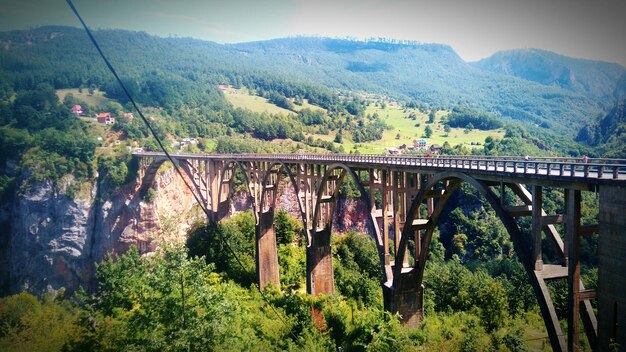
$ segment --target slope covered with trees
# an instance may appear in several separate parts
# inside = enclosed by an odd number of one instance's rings
[[[451,107],[459,104],[497,113],[502,116],[528,122],[573,134],[572,128],[582,125],[588,115],[595,116],[605,105],[595,96],[487,71],[463,62],[449,46],[433,44],[366,42],[321,38],[294,38],[228,45],[183,38],[160,38],[141,33],[116,30],[103,30],[95,32],[105,51],[126,79],[131,91],[146,105],[158,105],[173,109],[181,103],[198,107],[219,104],[221,99],[216,99],[214,85],[229,84],[279,93],[291,99],[297,95],[325,108],[333,106],[332,93],[321,85],[335,89],[376,92],[403,100],[415,100],[439,107]],[[112,81],[83,32],[77,29],[62,27],[45,27],[34,30],[0,33],[0,42],[4,45],[0,57],[0,74],[5,83],[4,90],[32,88],[35,82],[48,82],[56,88],[66,88],[95,85],[123,103],[125,99]]]

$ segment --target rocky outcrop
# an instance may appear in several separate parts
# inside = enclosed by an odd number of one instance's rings
[[[173,169],[163,166],[154,181],[155,196],[149,203],[143,200],[137,183],[127,184],[107,198],[102,195],[112,194],[101,181],[86,182],[72,197],[68,196],[68,187],[73,181],[70,177],[56,185],[45,183],[35,185],[28,191],[14,197],[13,204],[0,206],[0,219],[8,226],[0,232],[0,265],[0,296],[25,291],[39,294],[64,289],[72,292],[82,286],[89,290],[94,288],[96,264],[111,254],[122,253],[135,244],[141,253],[153,252],[161,243],[182,243],[185,239],[186,231],[194,221],[205,217],[195,204],[193,197]],[[337,204],[333,231],[344,232],[351,229],[371,234],[367,227],[367,213],[364,203],[359,200],[341,200]],[[288,182],[282,182],[277,206],[300,219],[300,213],[296,196]],[[231,201],[231,213],[252,209],[252,202],[247,193],[241,192],[234,195]]]
[[[8,289],[10,293],[21,291],[37,292],[58,290],[64,287],[77,288],[80,284],[89,282],[93,275],[93,262],[90,252],[94,238],[91,226],[94,220],[94,211],[95,189],[94,184],[83,184],[84,190],[74,199],[69,198],[65,193],[62,181],[60,186],[46,182],[34,185],[21,196],[16,197],[12,211],[10,241],[7,262],[9,266]],[[65,183],[72,182],[66,179]]]
[[[137,184],[127,184],[109,198],[102,200],[100,195],[108,193],[102,184],[97,182],[85,183],[74,197],[69,197],[65,185],[70,184],[72,180],[68,179],[58,185],[44,183],[33,185],[29,191],[15,197],[12,208],[4,211],[10,213],[7,223],[10,230],[4,231],[1,235],[2,242],[8,244],[8,248],[0,253],[0,262],[9,269],[0,272],[0,295],[26,291],[34,293],[54,292],[63,289],[72,291],[80,287],[93,288],[95,265],[108,255],[126,251],[132,245],[136,245],[142,253],[154,251],[160,242],[182,242],[187,228],[195,220],[192,196],[172,170],[168,169],[160,173],[155,181],[155,199],[148,203],[141,200]]]

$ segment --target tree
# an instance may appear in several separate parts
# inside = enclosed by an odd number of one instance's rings
[[[444,131],[445,133],[449,133],[451,131],[451,127],[447,124],[445,125],[444,126]]]
[[[431,137],[433,132],[430,126],[426,126],[424,133],[425,138],[429,138]]]
[[[434,123],[435,121],[436,114],[436,110],[432,109],[431,110],[429,114],[428,121],[428,123]]]
[[[401,137],[400,133],[397,133],[396,137],[394,138],[397,140],[399,140]]]
[[[290,215],[285,211],[281,209],[276,213],[274,223],[275,224],[276,240],[278,244],[290,244],[294,242],[298,237],[303,228],[301,223],[296,219]]]
[[[340,129],[339,129],[335,137],[334,142],[337,143],[341,144],[343,141],[343,131]]]

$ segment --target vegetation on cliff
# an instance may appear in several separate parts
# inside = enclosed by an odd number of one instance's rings
[[[197,350],[342,350],[356,351],[419,350],[500,351],[550,348],[534,296],[521,266],[510,252],[463,264],[457,253],[448,254],[436,237],[432,244],[432,251],[425,279],[425,318],[419,328],[411,329],[402,326],[397,317],[382,311],[381,274],[374,242],[366,236],[352,232],[341,236],[333,236],[333,257],[337,294],[331,297],[311,297],[304,293],[304,249],[297,220],[283,212],[276,220],[283,291],[270,287],[261,294],[254,286],[254,218],[248,211],[218,225],[197,224],[190,232],[187,247],[165,247],[150,256],[140,256],[136,248],[111,258],[97,266],[98,286],[93,294],[78,293],[71,296],[45,297],[41,300],[25,293],[0,299],[0,348],[4,350],[24,349],[105,351],[112,350],[172,351]],[[227,250],[226,241],[236,256]],[[468,230],[468,238],[476,235]]]

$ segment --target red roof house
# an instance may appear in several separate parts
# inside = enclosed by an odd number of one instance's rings
[[[105,113],[100,113],[96,115],[97,122],[99,123],[112,124],[115,122],[115,118],[113,117],[111,113],[107,112],[103,112]]]
[[[76,115],[79,116],[83,114],[83,110],[81,106],[79,105],[75,105],[71,107],[71,112]]]

